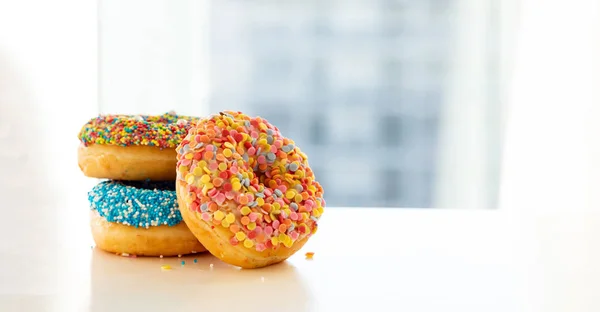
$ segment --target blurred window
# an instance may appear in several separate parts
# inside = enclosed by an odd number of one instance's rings
[[[265,117],[296,142],[306,153],[326,191],[329,206],[433,207],[456,205],[459,192],[467,196],[480,186],[466,178],[472,172],[483,172],[479,179],[489,189],[497,188],[498,157],[489,154],[499,150],[497,122],[488,122],[500,104],[489,96],[499,92],[494,84],[498,59],[488,46],[497,46],[498,18],[485,6],[500,0],[463,1],[449,0],[410,1],[406,0],[290,0],[286,1],[264,0],[252,1],[230,0],[179,1],[153,0],[103,0],[101,7],[101,111],[106,112],[137,112],[158,113],[172,109],[191,114],[211,113],[231,109]],[[472,132],[481,133],[486,143],[469,139]],[[135,58],[136,50],[146,56],[142,61]],[[476,14],[486,14],[491,18],[482,18]],[[496,202],[488,197],[484,203]]]

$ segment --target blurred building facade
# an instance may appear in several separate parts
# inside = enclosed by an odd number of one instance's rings
[[[210,111],[234,109],[261,116],[278,126],[284,135],[293,138],[299,147],[308,154],[310,163],[326,191],[328,206],[430,207],[432,199],[440,108],[443,104],[446,70],[449,60],[452,29],[447,17],[452,4],[450,0],[426,1],[378,0],[369,1],[237,1],[211,1],[210,59],[211,69]]]

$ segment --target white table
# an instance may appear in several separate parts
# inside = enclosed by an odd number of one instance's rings
[[[241,270],[225,264],[206,253],[179,258],[128,258],[106,253],[93,248],[87,222],[86,191],[95,182],[81,177],[73,185],[57,185],[54,194],[41,190],[26,195],[22,186],[4,195],[15,208],[2,207],[7,211],[0,230],[3,238],[0,250],[0,311],[351,311],[598,311],[600,307],[600,216],[575,214],[521,216],[499,211],[483,211],[421,209],[327,208],[319,231],[301,251],[284,263],[263,269]],[[314,260],[306,260],[304,254],[309,251],[315,252]],[[164,263],[172,266],[170,271],[160,270]]]
[[[47,125],[25,131],[12,131],[17,134],[48,134],[43,146],[22,144],[23,140],[5,140],[0,156],[0,311],[305,311],[456,311],[465,312],[562,311],[577,312],[600,311],[600,214],[575,212],[565,207],[565,212],[549,212],[543,215],[515,213],[521,211],[542,211],[544,209],[478,210],[327,208],[318,232],[301,251],[282,264],[259,270],[240,270],[224,264],[209,255],[169,259],[125,258],[93,249],[88,226],[88,206],[86,194],[96,181],[83,177],[76,164],[77,131],[80,124],[76,119],[72,124]],[[306,260],[303,254],[308,251],[315,252],[313,261]],[[162,264],[171,264],[173,271],[161,271]],[[42,149],[45,157],[37,157]]]

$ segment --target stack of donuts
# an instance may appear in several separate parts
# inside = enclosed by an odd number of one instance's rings
[[[168,113],[158,116],[102,115],[88,121],[79,132],[78,164],[85,176],[103,180],[88,193],[91,210],[91,227],[93,238],[98,248],[121,255],[142,256],[175,256],[204,251],[205,249],[188,229],[183,220],[179,211],[175,192],[176,162],[175,150],[197,118]]]
[[[283,261],[299,250],[316,231],[325,205],[322,189],[308,163],[308,158],[291,139],[284,137],[276,127],[260,117],[251,117],[240,112],[225,111],[202,119],[172,114],[157,116],[132,116],[116,115],[100,116],[86,123],[80,133],[79,164],[85,176],[109,180],[102,181],[89,193],[92,233],[98,247],[109,252],[148,256],[172,256],[208,250],[211,254],[227,263],[244,268],[259,268]]]

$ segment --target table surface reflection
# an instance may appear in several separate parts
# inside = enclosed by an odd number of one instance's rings
[[[148,310],[190,311],[201,309],[208,311],[334,311],[342,310],[413,311],[598,311],[599,267],[598,239],[597,218],[586,216],[545,216],[518,218],[499,211],[478,211],[354,208],[329,208],[323,220],[320,231],[296,254],[287,261],[262,269],[244,270],[226,264],[207,253],[171,258],[122,257],[94,248],[87,226],[85,206],[81,211],[57,222],[58,235],[13,236],[13,244],[3,244],[0,253],[2,259],[0,291],[0,311],[107,311]],[[313,260],[304,258],[307,251],[315,252]],[[166,263],[173,268],[167,271],[160,268]]]

